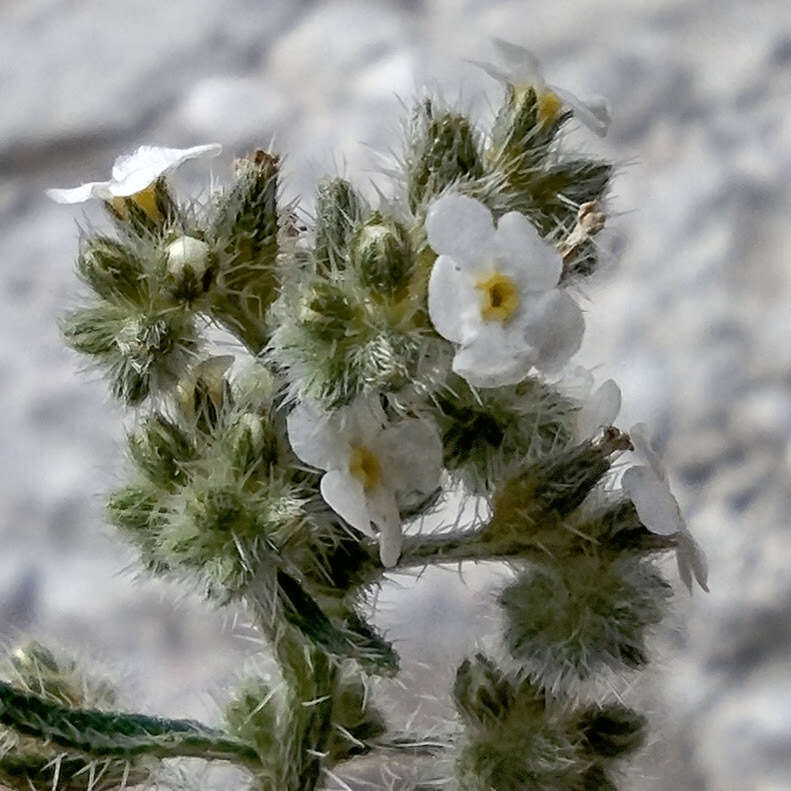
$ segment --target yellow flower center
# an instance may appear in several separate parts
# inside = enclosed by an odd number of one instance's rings
[[[563,103],[559,97],[552,91],[545,91],[538,96],[538,118],[544,124],[550,124],[555,121],[563,108]]]
[[[152,182],[149,186],[138,192],[133,194],[127,198],[123,197],[115,197],[111,199],[111,204],[121,218],[127,219],[128,215],[126,201],[131,200],[151,219],[155,221],[160,220],[162,216],[158,206],[156,190],[156,182]]]
[[[349,464],[349,473],[363,484],[364,490],[369,490],[375,487],[381,481],[381,466],[376,456],[364,446],[353,446]]]
[[[517,310],[520,304],[519,292],[513,278],[496,271],[487,278],[476,283],[474,287],[482,293],[481,316],[486,321],[499,321],[503,323],[507,322]]]

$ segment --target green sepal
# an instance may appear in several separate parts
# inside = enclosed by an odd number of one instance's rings
[[[364,200],[347,180],[340,178],[333,178],[319,182],[316,198],[315,243],[313,253],[313,258],[318,273],[326,274],[344,269],[348,258],[350,237],[354,229],[368,213],[368,208]]]
[[[520,178],[536,170],[549,154],[550,147],[561,127],[573,116],[569,111],[561,111],[552,119],[541,120],[539,99],[534,89],[518,90],[509,84],[504,102],[496,116],[492,131],[491,145],[487,153],[487,162],[497,170],[507,175],[510,179],[514,177]]]
[[[150,198],[154,208],[153,214],[145,210],[133,195],[108,201],[104,204],[108,214],[112,217],[121,233],[130,237],[147,239],[161,235],[169,229],[181,224],[180,212],[176,201],[171,192],[166,178],[162,176],[143,192],[150,193]]]
[[[597,673],[608,670],[619,672],[642,667],[648,662],[646,639],[648,630],[662,619],[673,588],[646,562],[636,557],[623,556],[616,559],[592,554],[585,556],[565,556],[554,566],[540,567],[524,572],[501,592],[498,600],[504,615],[504,641],[512,657],[523,666],[525,672],[549,690],[563,689],[570,681],[590,679]]]
[[[128,447],[130,455],[137,468],[142,472],[151,483],[165,490],[172,490],[185,480],[184,465],[195,458],[196,451],[192,442],[184,431],[160,413],[156,413],[146,419],[140,429],[128,437]]]
[[[467,180],[478,179],[484,174],[477,133],[468,119],[459,113],[437,109],[432,99],[426,98],[414,110],[408,150],[406,157],[407,195],[409,208],[415,213],[452,185]]]
[[[351,261],[363,285],[375,295],[387,295],[391,297],[403,292],[409,283],[415,269],[415,254],[406,228],[401,224],[393,220],[387,219],[377,212],[355,231],[351,244]]]
[[[214,282],[209,292],[210,310],[215,317],[242,340],[253,354],[258,354],[265,346],[270,334],[266,325],[266,311],[277,295],[279,285],[276,268],[276,260],[279,248],[278,235],[280,224],[278,201],[280,160],[276,155],[260,150],[238,163],[237,181],[219,205],[212,228],[217,260]]]
[[[608,187],[613,167],[608,163],[581,159],[564,161],[537,173],[531,172],[522,179],[519,174],[514,174],[509,181],[511,187],[524,193],[529,199],[529,203],[525,208],[532,218],[538,219],[541,236],[547,236],[562,228],[571,233],[576,221],[578,207],[585,203],[600,200]]]
[[[77,262],[78,275],[100,297],[108,300],[125,299],[140,304],[148,295],[148,284],[142,263],[136,254],[125,244],[107,236],[97,235],[86,238],[83,242]]]
[[[592,753],[607,759],[624,756],[634,752],[642,747],[646,738],[647,720],[645,716],[625,706],[618,704],[609,704],[602,706],[596,706],[581,715],[579,726],[585,736],[585,740]]]

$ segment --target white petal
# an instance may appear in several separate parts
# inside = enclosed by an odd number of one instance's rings
[[[692,580],[693,576],[703,590],[709,592],[707,584],[708,574],[708,565],[704,551],[696,541],[687,528],[679,532],[676,556],[680,576],[683,582],[690,592],[692,592]]]
[[[512,82],[512,78],[510,73],[492,64],[476,60],[469,60],[470,63],[480,68],[491,77],[501,83],[508,84]]]
[[[621,393],[620,389],[613,379],[608,379],[596,389],[585,403],[579,414],[578,422],[581,437],[590,438],[601,428],[613,425],[621,408]]]
[[[379,539],[380,557],[383,567],[390,568],[395,566],[401,554],[403,543],[403,535],[400,514],[393,492],[383,486],[378,486],[372,491],[368,493],[368,505],[372,520],[380,529]]]
[[[543,292],[554,288],[559,281],[563,266],[563,259],[555,247],[545,242],[531,222],[520,212],[509,212],[499,219],[496,234],[496,243],[500,258],[506,265],[501,267],[503,272],[515,277],[529,292]]]
[[[184,235],[177,238],[166,247],[167,266],[168,272],[178,278],[183,277],[187,267],[191,270],[195,277],[200,278],[204,275],[209,265],[210,249],[209,245],[204,241],[188,235]]]
[[[482,203],[466,196],[454,194],[447,194],[432,203],[427,215],[425,226],[430,246],[439,255],[448,255],[456,259],[462,267],[488,255],[492,247],[495,229],[491,213]]]
[[[580,365],[576,365],[567,370],[558,382],[558,384],[564,393],[577,400],[584,403],[590,398],[595,381],[593,373],[588,369]]]
[[[672,535],[684,530],[685,526],[678,503],[664,480],[656,476],[652,468],[647,466],[634,466],[625,471],[622,478],[622,487],[629,495],[634,504],[641,521],[648,530],[659,535]]]
[[[667,473],[659,456],[654,449],[650,439],[650,435],[647,425],[643,422],[633,425],[629,432],[630,438],[635,448],[636,453],[651,466],[656,476],[668,483],[668,478]]]
[[[457,351],[453,364],[453,370],[474,386],[484,388],[496,387],[518,383],[524,379],[533,364],[536,352],[524,340],[520,332],[505,332],[498,322],[483,324],[475,338]]]
[[[508,67],[513,83],[520,85],[534,85],[538,87],[543,86],[543,76],[539,59],[533,52],[526,48],[498,38],[494,38],[493,42],[504,64]]]
[[[538,351],[534,365],[544,371],[556,370],[568,361],[580,348],[585,328],[585,321],[581,310],[574,300],[562,289],[554,289],[532,300],[530,304],[525,306],[526,316],[525,337],[527,342]]]
[[[331,509],[350,525],[373,539],[376,535],[371,526],[371,516],[368,509],[368,505],[363,486],[358,480],[345,472],[340,470],[331,470],[322,477],[320,487],[322,496]]]
[[[146,188],[163,175],[190,159],[216,157],[221,151],[221,146],[217,144],[210,144],[183,149],[167,148],[152,146],[142,146],[132,153],[118,157],[115,162],[112,171],[113,183],[111,187],[112,194],[119,197],[132,195]]]
[[[403,505],[414,505],[437,488],[441,474],[443,449],[439,433],[433,421],[418,419],[405,419],[393,424],[383,431],[372,449],[379,459],[383,467],[383,475],[390,490],[396,493],[398,502]]]
[[[46,190],[47,196],[56,202],[63,204],[73,204],[85,202],[95,198],[108,199],[112,196],[109,190],[111,182],[91,182],[72,188],[54,188]]]
[[[429,281],[428,300],[429,316],[436,331],[445,338],[456,343],[462,343],[480,322],[480,294],[476,291],[473,280],[463,269],[461,264],[449,256],[441,255],[434,264]]]
[[[567,105],[573,110],[575,118],[600,137],[606,136],[611,122],[610,105],[604,97],[597,96],[582,100],[569,91],[550,85],[551,90]]]
[[[338,465],[339,460],[344,460],[349,451],[348,446],[331,417],[310,402],[300,402],[287,416],[287,432],[291,446],[297,456],[305,463],[318,468],[326,470]]]
[[[337,410],[333,416],[333,422],[349,443],[368,447],[381,432],[387,423],[387,419],[379,399],[378,395],[360,397],[350,404]]]

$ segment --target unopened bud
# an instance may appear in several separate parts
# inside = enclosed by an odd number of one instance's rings
[[[495,494],[492,517],[483,534],[490,540],[508,538],[529,540],[540,532],[542,546],[558,541],[567,542],[573,538],[568,532],[556,529],[557,523],[577,508],[610,468],[612,455],[630,447],[627,437],[614,428],[607,428],[600,440],[584,442],[540,463],[527,466],[504,483]]]
[[[471,660],[466,658],[458,668],[453,689],[453,695],[458,710],[468,723],[472,725],[485,726],[506,719],[514,701],[513,689],[501,671],[488,657],[479,653]]]
[[[184,235],[178,238],[169,244],[166,249],[166,263],[167,271],[174,284],[174,291],[176,296],[186,299],[193,299],[206,290],[211,258],[210,247],[206,242],[191,236]]]
[[[319,184],[317,191],[314,259],[319,273],[343,268],[348,250],[349,239],[353,229],[367,212],[365,204],[349,182],[340,178],[333,178]]]
[[[78,271],[83,280],[101,297],[105,299],[121,297],[137,301],[143,296],[146,284],[142,264],[129,248],[117,241],[103,236],[95,236],[87,239],[84,244],[77,263]]]
[[[156,414],[146,419],[140,430],[129,437],[129,453],[137,465],[153,483],[166,488],[170,488],[181,483],[184,475],[184,463],[193,458],[193,448],[186,434],[175,424],[160,414]]]
[[[185,417],[206,424],[204,427],[216,425],[222,407],[230,397],[230,389],[225,374],[233,362],[233,356],[218,356],[209,358],[195,366],[179,383],[177,387],[178,400]]]
[[[392,295],[408,282],[413,266],[413,255],[407,232],[400,224],[392,221],[385,221],[377,214],[373,219],[360,228],[355,235],[352,244],[352,261],[364,284],[374,292],[384,291]]]
[[[407,168],[409,207],[414,212],[420,206],[428,203],[451,185],[463,180],[479,178],[483,175],[483,167],[480,159],[479,144],[473,127],[465,116],[453,112],[437,111],[431,100],[427,99],[418,106],[415,114]]]
[[[271,463],[275,460],[277,451],[275,438],[266,429],[263,419],[258,415],[251,413],[243,413],[231,430],[229,436],[229,442],[231,457],[235,468],[242,473],[261,462]]]

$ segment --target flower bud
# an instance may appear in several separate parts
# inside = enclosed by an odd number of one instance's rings
[[[172,290],[176,297],[188,300],[194,299],[206,290],[210,279],[211,250],[206,242],[191,236],[185,235],[174,240],[166,247],[166,267],[168,275],[172,282]]]
[[[299,319],[302,324],[308,326],[313,334],[323,340],[338,340],[355,334],[360,325],[362,317],[362,307],[355,303],[352,296],[339,286],[326,280],[320,279],[311,284],[303,301],[299,315]]]
[[[100,297],[111,300],[119,297],[139,302],[145,294],[147,285],[141,262],[125,245],[107,237],[95,236],[89,238],[84,242],[77,263],[79,275]]]
[[[165,317],[139,315],[129,317],[122,325],[114,339],[114,343],[123,360],[122,364],[115,367],[115,374],[112,384],[113,394],[132,404],[139,403],[147,397],[152,389],[154,373],[160,368],[166,367],[166,362],[176,346],[174,328]]]
[[[491,659],[479,653],[472,660],[466,659],[458,668],[453,689],[454,700],[459,711],[469,725],[484,727],[506,719],[514,703],[514,693],[510,684]]]
[[[314,258],[318,271],[322,273],[343,268],[347,257],[349,238],[352,231],[367,211],[363,200],[348,181],[340,178],[334,178],[319,183],[316,200],[316,216]]]
[[[194,450],[186,434],[176,425],[158,413],[146,419],[141,429],[129,437],[129,452],[137,466],[153,484],[169,489],[183,482],[184,474],[184,463],[194,457]]]
[[[230,431],[227,439],[232,464],[240,473],[244,473],[262,462],[270,465],[276,461],[277,455],[277,444],[276,439],[265,425],[264,420],[258,415],[248,412],[241,415]]]
[[[521,575],[499,595],[505,618],[504,640],[512,656],[547,690],[563,689],[570,681],[587,679],[606,669],[619,672],[643,666],[647,661],[645,639],[647,629],[662,619],[665,601],[672,593],[670,586],[645,562],[628,557],[612,561],[593,555],[565,557],[557,568],[537,568]]]
[[[217,425],[220,413],[226,402],[230,400],[230,387],[224,375],[235,359],[231,356],[218,356],[209,358],[195,366],[177,385],[177,396],[182,412],[187,419],[196,421],[201,428],[205,430]]]
[[[559,522],[574,511],[585,499],[611,466],[611,456],[618,451],[630,447],[628,438],[615,429],[609,429],[599,441],[587,441],[540,463],[529,465],[505,482],[495,493],[492,518],[485,530],[486,539],[515,538],[529,538],[541,534],[541,545],[562,543],[560,548],[567,548],[574,539],[573,534],[559,529]]]
[[[116,692],[110,683],[92,674],[88,676],[82,673],[78,663],[72,658],[52,651],[37,641],[32,641],[22,646],[18,647],[11,652],[10,661],[14,671],[15,682],[49,701],[68,706],[90,705],[95,706],[113,706],[117,698]]]
[[[539,95],[533,86],[521,91],[509,85],[504,103],[496,116],[492,132],[492,143],[486,157],[499,169],[506,173],[524,173],[536,165],[546,156],[548,148],[561,126],[572,117],[572,113],[565,109],[552,91]]]
[[[645,741],[647,721],[644,716],[620,704],[611,704],[603,706],[596,706],[584,712],[580,719],[579,726],[585,735],[585,740],[593,753],[608,758],[612,758],[632,753],[641,747]]]
[[[430,99],[426,99],[416,108],[407,159],[407,190],[409,206],[414,213],[421,206],[426,205],[452,184],[467,179],[480,178],[483,174],[477,136],[468,119],[459,113],[443,111],[437,111]]]
[[[269,340],[269,332],[264,319],[267,308],[277,296],[279,286],[275,266],[278,250],[280,219],[278,208],[278,181],[280,164],[278,156],[258,149],[247,158],[237,162],[237,181],[221,202],[213,227],[216,255],[215,279],[210,294],[212,315],[243,340],[254,353],[260,352]]]
[[[375,293],[384,292],[390,295],[394,294],[408,283],[414,264],[413,253],[406,229],[396,221],[384,221],[380,215],[376,214],[355,233],[352,243],[351,256],[353,265],[358,272],[364,285]]]

